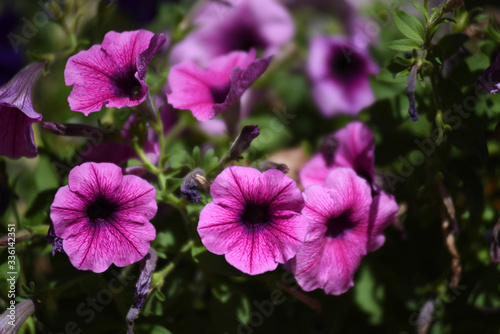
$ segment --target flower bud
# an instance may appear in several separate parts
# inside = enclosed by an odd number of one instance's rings
[[[185,179],[180,188],[181,194],[186,199],[190,202],[200,202],[201,200],[198,189],[198,182],[203,185],[202,188],[205,187],[208,181],[205,177],[205,172],[201,169],[197,168],[185,176]],[[199,179],[197,182],[197,178]]]
[[[0,316],[0,333],[9,334],[13,334],[17,332],[29,316],[33,315],[35,312],[36,304],[35,300],[31,299],[27,299],[19,303],[11,304]]]
[[[210,188],[210,181],[205,177],[204,173],[202,174],[196,174],[195,177],[196,185],[197,183],[198,187],[206,191],[208,191]]]
[[[85,137],[88,132],[95,131],[101,131],[100,129],[92,126],[81,124],[65,124],[49,122],[40,122],[40,127],[49,132],[57,135],[70,136],[81,137]]]
[[[287,165],[283,163],[276,163],[271,161],[265,160],[267,161],[260,162],[258,165],[258,169],[263,172],[270,169],[277,169],[286,174],[287,173],[289,172],[289,169]]]
[[[239,135],[234,142],[229,151],[229,158],[234,159],[238,157],[249,149],[251,143],[260,133],[259,129],[257,125],[249,125],[244,127],[243,128]]]
[[[414,121],[418,120],[419,118],[416,106],[415,95],[415,91],[417,83],[417,80],[418,66],[414,64],[410,71],[405,89],[405,91],[408,97],[410,106],[409,109],[410,119]]]

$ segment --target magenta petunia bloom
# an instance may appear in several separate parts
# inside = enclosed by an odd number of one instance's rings
[[[260,274],[275,269],[279,263],[285,263],[295,255],[304,238],[308,224],[300,212],[305,204],[299,189],[295,182],[280,171],[276,170],[269,170],[263,173],[255,169],[247,167],[232,166],[225,169],[213,182],[210,191],[214,201],[206,205],[201,212],[198,227],[198,232],[204,245],[210,252],[220,255],[224,254],[227,261],[236,268],[250,275]]]
[[[264,50],[264,56],[271,56],[292,39],[295,31],[293,19],[284,6],[273,0],[230,0],[226,1],[208,1],[195,16],[193,23],[197,28],[182,41],[173,48],[170,60],[173,64],[186,60],[192,60],[206,66],[212,58],[235,51],[248,51],[252,49]]]
[[[332,151],[328,150],[315,154],[304,166],[299,173],[300,182],[304,188],[314,184],[323,185],[327,177],[334,168],[341,167],[346,167],[354,169],[356,173],[364,178],[371,183],[374,177],[374,160],[375,140],[372,131],[363,123],[357,121],[348,124],[343,128],[331,135],[335,142],[335,146]]]
[[[120,33],[111,31],[106,34],[101,45],[94,45],[88,50],[81,51],[68,59],[64,73],[66,86],[74,86],[68,98],[71,110],[83,112],[87,116],[93,112],[101,110],[103,106],[119,108],[136,106],[140,104],[146,99],[149,88],[145,81],[146,72],[150,62],[154,56],[166,41],[166,36],[162,34],[156,34],[142,29],[135,31],[128,31]]]
[[[340,167],[331,172],[326,181],[324,186],[314,185],[307,188],[304,193],[305,206],[302,212],[309,222],[309,227],[304,243],[299,249],[296,256],[290,263],[291,269],[298,283],[306,292],[319,288],[323,289],[328,294],[338,295],[343,293],[353,286],[353,277],[360,264],[362,258],[369,252],[377,249],[383,244],[385,239],[382,233],[385,227],[395,219],[397,211],[397,204],[385,194],[379,194],[372,199],[371,188],[367,181],[357,176],[352,169]]]
[[[343,37],[330,37],[323,36],[312,39],[307,64],[308,73],[312,82],[312,93],[317,106],[324,116],[330,117],[342,114],[355,115],[375,101],[375,97],[369,81],[369,75],[378,73],[378,67],[371,58],[367,47],[360,47],[351,39]]]
[[[45,65],[44,61],[30,65],[23,69],[6,84],[0,88],[0,155],[4,155],[10,158],[14,158],[27,157],[31,158],[37,156],[37,146],[34,140],[34,136],[31,124],[40,122],[42,118],[41,114],[37,113],[33,107],[32,98],[32,91],[34,85],[44,70]]]
[[[194,117],[201,121],[209,120],[238,102],[243,94],[263,73],[269,65],[271,58],[255,59],[255,49],[247,53],[238,51],[213,59],[205,70],[192,61],[186,61],[172,67],[169,74],[168,81],[171,91],[168,95],[168,100],[175,108],[191,110]]]
[[[134,175],[122,175],[122,171],[118,166],[108,163],[85,163],[76,167],[70,172],[68,185],[59,189],[51,206],[50,216],[52,220],[56,237],[63,238],[63,248],[73,265],[79,270],[91,270],[98,273],[105,271],[112,264],[121,267],[129,265],[140,260],[149,252],[150,242],[154,240],[156,234],[154,226],[149,222],[155,215],[157,211],[156,194],[155,188],[146,181]]]

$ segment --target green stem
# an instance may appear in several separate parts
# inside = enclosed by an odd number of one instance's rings
[[[155,174],[159,174],[159,171],[151,162],[147,157],[144,151],[139,145],[140,144],[136,141],[132,141],[132,145],[134,149],[142,161],[145,168],[149,171]]]
[[[176,256],[165,268],[158,272],[154,273],[152,278],[151,289],[157,288],[160,289],[164,283],[165,278],[175,267],[180,261],[185,254],[190,251],[194,244],[195,243],[191,240],[184,245],[180,251]]]

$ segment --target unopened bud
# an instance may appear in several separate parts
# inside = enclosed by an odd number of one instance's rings
[[[46,7],[50,12],[50,19],[55,22],[62,22],[64,18],[64,14],[62,9],[58,2],[54,0],[50,0],[52,1],[48,1],[45,5]]]
[[[415,95],[415,91],[417,83],[417,78],[418,68],[419,68],[415,63],[411,69],[408,78],[405,90],[409,100],[409,109],[410,119],[414,121],[418,120],[419,118],[416,106]]]
[[[195,180],[199,188],[203,189],[204,191],[208,191],[210,188],[210,181],[205,177],[204,172],[202,176],[202,174],[196,174],[195,176]]]
[[[68,124],[70,123],[65,124],[49,122],[41,122],[40,124],[41,128],[47,131],[57,135],[70,136],[81,137],[85,137],[88,132],[95,131],[101,131],[99,128],[87,125],[81,124]]]
[[[260,133],[259,129],[257,125],[248,125],[243,128],[231,147],[229,151],[229,158],[234,159],[238,157],[249,149],[251,143]]]
[[[35,299],[27,299],[23,301],[15,304],[15,305],[11,303],[9,307],[0,315],[0,333],[7,334],[12,334],[17,333],[28,317],[34,314],[37,305]],[[13,298],[11,301],[14,302]]]
[[[286,174],[287,173],[289,172],[289,169],[287,165],[282,163],[276,163],[271,161],[265,160],[267,161],[260,162],[258,165],[258,169],[263,172],[267,170],[273,169],[277,169]]]
[[[197,178],[201,180],[204,178],[208,182],[205,177],[205,172],[201,169],[197,168],[191,172],[186,176],[184,181],[180,187],[181,195],[185,198],[190,202],[200,202],[201,198],[198,189],[198,185]]]

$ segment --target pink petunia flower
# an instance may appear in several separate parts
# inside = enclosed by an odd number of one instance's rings
[[[154,240],[156,234],[154,226],[149,222],[155,215],[157,211],[156,194],[155,188],[147,182],[139,177],[132,175],[122,175],[122,171],[118,166],[108,163],[85,163],[76,167],[70,172],[68,185],[59,189],[51,206],[50,216],[53,223],[55,235],[63,240],[63,248],[73,265],[79,270],[91,270],[98,273],[105,271],[111,264],[121,267],[129,265],[140,260],[149,252],[150,242]]]
[[[331,171],[338,167],[346,167],[354,169],[356,173],[364,178],[371,183],[374,177],[374,160],[375,140],[372,131],[362,122],[356,121],[350,123],[330,136],[334,139],[333,150],[329,150],[328,147],[323,147],[322,152],[315,154],[304,166],[299,173],[300,182],[304,188],[314,184],[323,185],[327,177]]]
[[[295,182],[278,170],[269,170],[263,173],[255,169],[247,167],[232,166],[225,169],[213,182],[210,191],[214,201],[206,205],[201,212],[198,227],[198,232],[204,245],[210,252],[220,255],[224,254],[227,261],[236,268],[250,275],[260,274],[275,269],[279,263],[285,263],[295,255],[304,238],[308,224],[306,220],[300,213],[304,205],[303,199],[299,189]]]
[[[0,155],[4,155],[10,158],[14,158],[27,157],[31,158],[37,156],[37,146],[35,142],[31,124],[40,122],[42,118],[41,114],[37,113],[33,107],[32,98],[32,93],[33,87],[44,70],[45,65],[44,61],[30,65],[23,69],[6,84],[0,88]]]
[[[330,117],[342,114],[356,115],[364,108],[370,105],[376,100],[368,76],[378,73],[378,67],[371,58],[367,47],[360,47],[352,39],[341,37],[329,37],[321,36],[312,40],[307,63],[307,69],[313,85],[312,90],[313,97],[319,109],[324,116]]]
[[[338,295],[343,293],[353,286],[353,277],[360,264],[362,258],[369,252],[377,249],[383,244],[385,239],[382,233],[385,227],[394,220],[397,212],[397,204],[385,194],[376,195],[372,200],[371,187],[367,182],[358,176],[352,169],[340,167],[331,172],[326,181],[324,187],[317,185],[310,186],[304,191],[305,206],[302,212],[309,222],[309,227],[304,243],[299,249],[295,258],[290,261],[291,269],[298,283],[306,292],[319,288],[323,289],[328,294]]]
[[[252,49],[264,50],[264,56],[271,56],[292,39],[295,31],[293,19],[285,7],[277,1],[271,0],[229,0],[227,1],[211,1],[204,4],[195,16],[193,23],[197,28],[182,41],[173,48],[170,59],[173,64],[186,60],[192,60],[206,66],[211,59],[234,51],[243,51],[247,52]]]
[[[206,69],[201,68],[192,61],[186,61],[172,67],[169,74],[168,81],[171,91],[168,95],[168,100],[175,108],[191,110],[194,117],[201,121],[209,120],[239,102],[242,95],[263,73],[269,65],[271,57],[255,59],[255,49],[248,52],[235,52],[213,59]]]
[[[95,111],[100,111],[103,106],[119,108],[137,106],[146,99],[149,89],[145,81],[146,71],[153,57],[166,41],[166,36],[162,34],[156,34],[142,29],[135,31],[128,31],[120,33],[111,31],[106,34],[101,45],[94,45],[88,50],[81,51],[68,59],[64,73],[66,86],[74,86],[68,98],[71,110],[83,112],[86,116]]]

